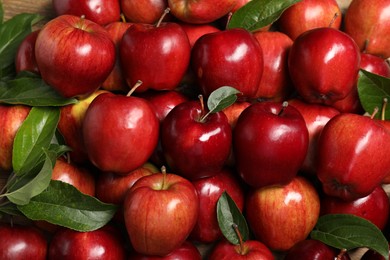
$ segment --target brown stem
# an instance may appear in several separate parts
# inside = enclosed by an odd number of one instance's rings
[[[131,96],[136,89],[144,83],[140,80],[138,80],[135,84],[130,90],[127,94],[126,96]]]
[[[198,95],[199,100],[201,105],[201,113],[202,111],[201,115],[202,115],[199,121],[202,122],[204,122],[207,117],[210,113],[211,112],[205,113],[205,107],[204,102],[203,95],[199,94],[201,95]]]
[[[285,101],[282,103],[282,107],[278,114],[279,117],[282,113],[283,113],[285,109],[288,105],[288,103],[289,102]]]
[[[337,19],[339,15],[340,14],[336,12],[333,17],[329,25],[330,29],[332,27],[336,19]]]
[[[161,168],[161,172],[163,175],[163,179],[161,189],[163,190],[165,189],[166,177],[167,173],[166,172],[166,167],[163,165]]]
[[[126,19],[125,15],[122,13],[121,12],[120,17],[122,22],[125,23],[127,22]]]
[[[343,256],[347,253],[347,250],[345,249],[341,249],[340,253],[337,255],[336,260],[341,260]]]
[[[166,15],[170,12],[170,8],[168,6],[164,11],[162,15],[158,21],[156,25],[156,27],[159,27]]]
[[[379,108],[377,107],[375,107],[373,113],[371,115],[371,119],[375,119],[373,118],[375,117],[379,110]]]
[[[239,239],[240,253],[242,255],[244,255],[245,254],[244,249],[244,242],[241,234],[238,228],[238,225],[235,223],[233,223],[232,226],[235,232]]]
[[[227,14],[227,21],[225,26],[225,30],[229,29],[228,28],[229,23],[233,14],[234,13],[230,12]]]

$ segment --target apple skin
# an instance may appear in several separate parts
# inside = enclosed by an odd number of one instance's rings
[[[0,244],[0,259],[4,259],[21,260],[28,259],[45,260],[48,254],[48,240],[40,230],[35,227],[28,225],[20,225],[15,223],[11,225],[4,223],[0,225],[0,237],[2,238],[2,242]]]
[[[131,254],[129,258],[129,259],[134,260],[177,260],[181,259],[190,260],[201,260],[202,258],[201,254],[196,246],[191,242],[187,240],[181,245],[181,246],[176,249],[175,248],[172,252],[165,256],[152,256],[144,255],[137,253]]]
[[[366,251],[362,256],[360,260],[385,260],[385,258],[380,254],[373,250],[370,249]]]
[[[320,199],[316,189],[308,180],[300,176],[296,176],[292,181],[285,185],[279,186],[271,186],[255,189],[251,189],[247,195],[245,204],[247,221],[256,238],[272,250],[281,251],[286,251],[290,249],[297,243],[305,239],[314,227],[319,217],[320,209]]]
[[[103,27],[87,19],[71,15],[61,15],[51,20],[43,26],[36,40],[35,51],[36,61],[43,80],[66,98],[73,97],[86,96],[98,89],[111,72],[115,62],[115,46],[107,32]]]
[[[35,43],[38,35],[40,31],[39,29],[36,30],[28,34],[23,40],[18,47],[15,59],[15,67],[16,73],[18,73],[22,71],[29,71],[35,73],[39,75],[40,74],[38,66],[36,62],[35,55]]]
[[[375,74],[380,75],[384,77],[390,78],[390,66],[388,62],[384,59],[378,56],[367,53],[361,53],[361,59],[360,68]]]
[[[338,4],[337,0],[303,0],[293,5],[284,11],[279,19],[278,18],[277,24],[280,31],[286,34],[293,40],[295,40],[302,33],[315,28],[326,27],[340,29],[342,17],[342,13]],[[337,16],[335,19],[335,14]]]
[[[102,171],[109,171],[121,174],[126,174],[146,163],[156,147],[159,136],[159,122],[152,107],[147,100],[132,96],[126,96],[110,93],[103,93],[95,98],[88,107],[82,125],[82,133],[86,151],[91,162]]]
[[[318,159],[317,177],[321,181],[324,193],[328,195],[337,197],[347,201],[353,200],[369,195],[377,186],[381,184],[384,178],[389,174],[390,162],[387,158],[390,152],[390,148],[382,144],[390,141],[390,132],[374,120],[369,117],[361,115],[349,113],[341,113],[329,120],[322,130],[318,143]]]
[[[329,120],[340,112],[334,108],[330,106],[324,106],[324,105],[308,103],[296,98],[288,100],[289,105],[293,106],[300,112],[304,119],[308,130],[309,136],[309,141],[308,150],[304,161],[300,170],[306,174],[316,174],[317,165],[318,157],[318,140],[320,135],[323,128]]]
[[[199,200],[199,213],[197,222],[190,235],[190,240],[202,243],[210,243],[215,242],[223,237],[218,222],[216,214],[216,206],[219,199],[223,192],[227,192],[240,210],[242,213],[244,206],[244,189],[242,184],[233,171],[226,168],[222,170],[216,175],[209,177],[201,178],[192,182],[197,192]]]
[[[259,31],[254,33],[255,38],[257,39],[263,51],[263,59],[265,60],[262,77],[257,91],[255,95],[255,98],[263,100],[268,100],[280,102],[285,100],[292,94],[294,89],[291,82],[288,70],[288,66],[287,62],[289,49],[292,47],[293,42],[289,36],[281,32],[275,31]]]
[[[237,0],[224,0],[211,2],[206,0],[193,1],[189,0],[168,0],[168,6],[171,10],[171,14],[181,21],[189,23],[198,24],[202,24],[209,23],[213,22],[227,14],[231,11],[236,4]]]
[[[232,131],[226,116],[223,112],[212,113],[207,116],[204,122],[199,121],[206,112],[202,108],[201,102],[197,100],[192,100],[180,104],[173,108],[170,113],[166,116],[161,125],[161,144],[165,159],[170,169],[177,174],[189,179],[193,180],[213,175],[224,166],[231,150],[232,138]]]
[[[57,259],[113,259],[122,260],[126,259],[125,241],[118,230],[112,226],[105,226],[99,229],[87,232],[80,232],[75,230],[64,228],[59,229],[52,237],[49,245],[48,254],[48,260]]]
[[[183,29],[186,33],[190,43],[191,47],[192,48],[197,40],[202,36],[209,33],[212,33],[221,31],[220,29],[213,24],[194,24],[181,22],[180,24]]]
[[[197,220],[199,212],[199,202],[196,190],[191,182],[184,178],[178,175],[170,173],[158,173],[140,178],[131,188],[127,194],[123,206],[126,229],[132,246],[136,252],[148,255],[165,256],[183,244],[188,237]]]
[[[128,85],[133,87],[139,79],[144,83],[136,89],[136,92],[142,92],[148,89],[161,90],[173,90],[177,88],[187,70],[190,61],[191,47],[187,36],[185,32],[179,24],[171,22],[164,22],[157,26],[146,24],[133,24],[124,34],[120,46],[120,55],[123,74]]]
[[[349,201],[345,201],[339,198],[331,196],[324,195],[321,199],[321,215],[330,214],[352,214],[366,219],[376,225],[379,229],[384,230],[388,220],[389,214],[389,199],[386,192],[381,185],[378,185],[370,194],[364,197],[355,200]]]
[[[92,1],[88,0],[52,0],[52,4],[55,14],[58,16],[66,14],[80,16],[84,15],[86,19],[88,19],[100,25],[105,25],[112,22],[119,21],[120,17],[120,5],[118,0],[97,0]]]
[[[0,169],[6,171],[10,171],[12,168],[12,152],[14,140],[17,132],[20,127],[28,115],[31,109],[30,107],[22,105],[12,105],[0,104],[0,126],[1,124],[0,133]]]
[[[247,185],[258,188],[269,185],[274,185],[285,184],[289,182],[296,176],[304,161],[308,149],[309,137],[308,131],[304,119],[297,109],[292,106],[287,105],[284,109],[281,102],[263,102],[255,103],[248,107],[241,113],[233,132],[233,149],[236,166],[238,173]]]
[[[241,98],[253,98],[258,88],[263,72],[264,63],[263,58],[263,52],[258,42],[252,33],[240,28],[230,29],[204,35],[197,40],[192,50],[191,62],[191,66],[202,93],[205,97],[209,96],[211,92],[222,86],[230,86],[235,88],[241,92]]]
[[[390,41],[388,41],[388,35],[390,35],[390,16],[388,11],[390,7],[389,1],[381,0],[373,2],[368,0],[357,0],[352,1],[345,13],[344,20],[344,31],[352,37],[359,47],[361,51],[371,54],[379,56],[385,59],[390,57]]]
[[[233,259],[242,260],[274,260],[275,258],[270,250],[267,246],[260,242],[256,240],[248,240],[243,243],[242,248],[238,245],[234,245],[227,241],[228,240],[223,239],[217,243],[211,250],[210,256],[207,258],[210,260],[229,260]]]
[[[143,0],[134,1],[124,0],[120,0],[121,11],[129,22],[135,23],[139,23],[154,24],[158,21],[164,12],[168,5],[166,0]]]
[[[290,50],[288,60],[289,73],[294,86],[298,93],[306,102],[330,105],[336,101],[345,98],[352,90],[355,86],[357,81],[360,63],[360,52],[356,44],[352,38],[343,32],[333,28],[324,27],[310,30],[303,33],[295,40]]]

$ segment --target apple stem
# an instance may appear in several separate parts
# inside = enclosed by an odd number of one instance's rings
[[[227,21],[225,26],[225,30],[229,29],[228,28],[229,23],[233,14],[234,13],[230,12],[227,14]]]
[[[337,255],[336,260],[341,260],[343,256],[344,256],[347,251],[346,249],[341,249],[340,253]]]
[[[235,223],[233,223],[232,226],[237,236],[238,236],[240,249],[240,254],[243,255],[244,255],[243,239],[241,233],[238,228],[238,225]]]
[[[381,113],[381,120],[385,120],[385,111],[387,107],[388,100],[385,96],[385,98],[383,98],[383,101]]]
[[[140,80],[138,80],[135,84],[130,90],[127,94],[126,96],[131,96],[136,89],[140,86],[141,86],[143,82]]]
[[[335,21],[339,15],[340,14],[336,12],[333,17],[331,21],[330,22],[329,27],[332,27]]]
[[[282,113],[283,113],[285,109],[288,105],[288,103],[289,102],[285,101],[282,103],[282,107],[278,114],[279,117]]]
[[[379,108],[377,107],[375,107],[373,112],[370,117],[372,119],[375,117],[379,110]]]
[[[126,20],[126,18],[122,12],[120,15],[120,17],[122,22],[124,23],[128,22]]]
[[[158,21],[156,25],[156,27],[159,27],[166,15],[170,12],[170,8],[169,7],[165,9],[162,15]]]
[[[163,179],[161,189],[164,189],[166,181],[166,175],[167,175],[166,171],[166,167],[164,166],[161,167],[161,172],[163,175]]]

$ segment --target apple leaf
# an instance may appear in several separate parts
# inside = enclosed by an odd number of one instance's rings
[[[384,97],[385,98],[390,101],[390,79],[364,70],[360,70],[359,75],[357,88],[360,101],[363,108],[367,113],[372,114],[372,113],[376,107],[382,109]],[[381,111],[384,116],[384,119],[390,120],[390,106],[386,106],[385,111]],[[375,114],[375,118],[380,118],[380,113]]]
[[[0,103],[15,104],[21,104],[31,106],[62,106],[75,103],[78,101],[73,98],[68,99],[63,97],[56,91],[52,87],[48,85],[37,75],[33,73],[29,72],[24,72],[19,75],[15,79],[9,80],[2,84],[0,84]]]
[[[269,25],[276,21],[287,8],[301,1],[299,0],[252,0],[236,11],[232,16],[229,22],[227,27],[228,29],[237,28],[243,28],[249,31],[253,32],[261,28]]]
[[[48,107],[32,107],[27,117],[18,130],[15,137],[13,147],[12,162],[13,170],[16,175],[22,175],[28,172],[36,166],[37,161],[42,157],[43,149],[49,149],[52,140],[56,130],[60,115],[60,111],[58,108]]]
[[[47,189],[40,194],[32,198],[28,204],[24,205],[19,205],[18,208],[25,216],[32,220],[43,220],[58,225],[83,232],[95,230],[107,224],[113,217],[117,209],[116,205],[104,203],[94,197],[83,194],[73,186],[64,182],[52,180]]]
[[[328,214],[320,217],[315,227],[310,234],[311,238],[321,241],[326,244],[336,248],[349,250],[364,247],[372,249],[388,259],[389,255],[389,244],[382,232],[376,225],[365,219],[351,214]]]
[[[243,242],[248,240],[249,234],[249,229],[246,221],[240,210],[237,206],[233,199],[229,195],[226,191],[222,193],[217,203],[217,217],[218,223],[222,233],[229,242],[236,245],[240,244],[240,235]],[[235,225],[238,229],[239,233],[238,235],[234,227]]]
[[[237,100],[237,95],[241,92],[236,89],[232,87],[228,86],[223,86],[213,91],[209,96],[207,102],[207,106],[210,112],[211,113],[215,113],[220,111],[226,108],[231,105]]]

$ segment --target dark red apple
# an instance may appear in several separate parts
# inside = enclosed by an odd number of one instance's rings
[[[307,152],[309,140],[309,136],[305,121],[299,111],[293,107],[280,102],[261,102],[253,104],[245,109],[241,114],[234,129],[233,136],[233,151],[237,170],[242,179],[249,185],[253,187],[261,187],[269,185],[275,185],[286,184],[292,180],[297,174],[303,163]]]
[[[43,80],[66,98],[72,97],[85,96],[98,89],[110,73],[115,63],[115,46],[107,32],[103,27],[85,18],[71,15],[61,15],[47,22],[42,28],[36,40],[35,51],[36,61]]]
[[[385,260],[385,256],[384,258],[382,255],[375,251],[371,249],[370,249],[366,251],[362,256],[360,260]]]
[[[129,259],[134,260],[177,260],[181,259],[186,260],[201,260],[202,258],[201,254],[196,246],[191,242],[187,240],[183,243],[183,244],[176,249],[175,248],[172,252],[165,256],[152,256],[135,253],[130,255]]]
[[[242,260],[274,260],[275,258],[272,252],[267,246],[260,242],[256,240],[249,240],[245,241],[242,245],[236,245],[232,244],[226,240],[220,240],[212,249],[210,255],[208,258],[210,260],[229,260],[233,259]]]
[[[23,40],[19,46],[16,54],[15,61],[15,69],[17,74],[21,71],[27,71],[39,74],[39,69],[36,62],[35,55],[35,45],[37,37],[40,31],[39,29],[28,34]]]
[[[137,23],[154,24],[158,21],[164,12],[168,5],[167,0],[152,0],[154,1],[146,0],[131,1],[127,0],[119,0],[122,12],[126,18],[130,22]]]
[[[361,53],[361,59],[360,68],[375,74],[390,78],[390,66],[388,62],[384,59],[378,56],[367,53]]]

